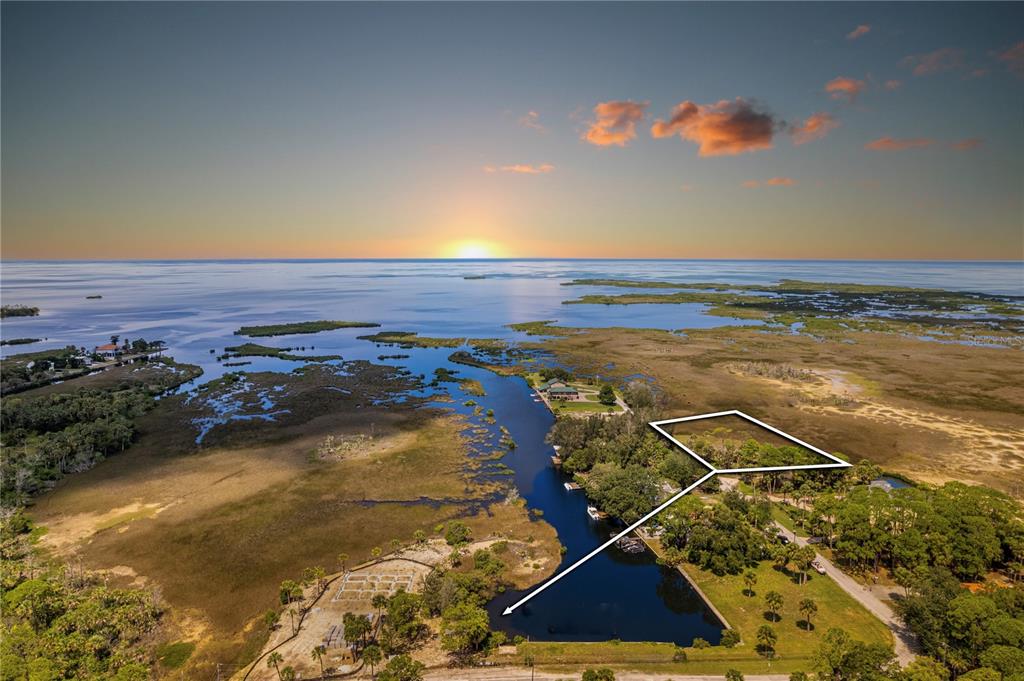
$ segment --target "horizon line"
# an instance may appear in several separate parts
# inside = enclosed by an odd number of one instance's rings
[[[591,262],[811,262],[880,262],[903,263],[949,263],[1024,264],[1024,258],[1014,259],[896,258],[733,258],[641,257],[560,257],[536,256],[480,258],[437,257],[308,257],[292,258],[282,257],[136,258],[4,258],[0,255],[0,263],[18,263],[27,262],[50,263],[133,262],[296,262],[455,262],[478,263],[497,262],[550,261]]]

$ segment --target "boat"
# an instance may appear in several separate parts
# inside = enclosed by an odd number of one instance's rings
[[[587,513],[592,519],[597,520],[601,520],[601,513],[596,507],[588,505],[587,508]]]
[[[619,538],[615,541],[615,546],[626,553],[635,554],[642,553],[646,547],[643,541],[640,538],[623,536]]]
[[[556,455],[552,455],[550,458],[554,466],[561,466],[562,464],[562,458]]]
[[[564,486],[567,491],[573,491],[580,490],[581,486],[575,482],[571,482],[567,481],[568,482],[564,482]]]

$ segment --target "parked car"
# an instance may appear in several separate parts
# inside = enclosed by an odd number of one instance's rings
[[[818,573],[822,575],[826,575],[826,570],[823,564],[820,561],[816,560],[812,562],[813,569]]]
[[[777,533],[776,538],[784,545],[788,545],[791,541],[788,536],[782,533]]]

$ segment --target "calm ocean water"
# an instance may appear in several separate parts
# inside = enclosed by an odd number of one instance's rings
[[[622,293],[620,289],[560,286],[575,278],[622,278],[668,280],[681,282],[772,283],[784,278],[824,281],[906,285],[1024,295],[1024,262],[625,261],[596,260],[442,261],[430,260],[286,261],[4,262],[0,271],[0,295],[4,303],[39,306],[40,317],[4,320],[2,337],[43,337],[46,341],[19,350],[100,343],[111,335],[164,339],[182,361],[234,341],[231,333],[241,325],[312,319],[341,319],[380,322],[386,327],[446,336],[516,337],[504,324],[545,319],[576,326],[627,326],[672,329],[705,327],[737,322],[704,315],[701,305],[565,306],[562,301],[587,293]],[[102,299],[86,300],[86,295],[103,295]]]

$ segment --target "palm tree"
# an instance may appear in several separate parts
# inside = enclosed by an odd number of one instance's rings
[[[769,591],[765,596],[766,606],[771,613],[773,621],[778,621],[781,619],[778,615],[778,610],[783,606],[783,598],[781,594],[775,591]]]
[[[800,613],[804,616],[808,631],[810,631],[812,627],[811,620],[812,616],[817,613],[818,608],[814,600],[807,598],[800,601],[799,608]]]
[[[766,654],[770,659],[773,655],[774,651],[774,646],[777,641],[777,636],[773,629],[768,625],[761,625],[758,630],[756,636],[759,646]]]
[[[372,558],[376,559],[380,557],[382,554],[382,549],[376,546],[372,548],[371,553]]]
[[[400,548],[401,544],[400,540],[396,539],[391,539],[390,544],[393,553],[394,552],[396,551]]]
[[[794,551],[794,559],[800,572],[800,584],[803,585],[806,579],[807,571],[811,568],[816,556],[814,549],[810,546],[804,546]]]
[[[374,667],[384,658],[381,649],[376,644],[369,644],[363,651],[363,660],[370,665],[371,671],[371,678],[375,677]]]
[[[323,567],[313,567],[312,574],[316,582],[318,593],[322,593],[326,587],[325,581],[326,571]]]
[[[312,658],[316,660],[319,664],[321,669],[321,678],[323,678],[325,674],[323,661],[323,657],[326,653],[326,648],[322,645],[318,645],[313,648],[311,652]]]
[[[422,530],[416,530],[414,533],[414,540],[416,544],[421,545],[426,542],[426,533]]]
[[[382,593],[376,593],[372,598],[371,603],[373,607],[377,609],[378,615],[378,619],[380,619],[383,608],[387,606],[388,602],[388,599],[386,595]]]
[[[289,617],[290,615],[291,630],[293,634],[296,632],[295,623],[295,608],[289,608],[288,611]]]
[[[280,673],[281,681],[294,681],[296,677],[296,672],[294,668],[290,666],[286,666]]]
[[[337,560],[340,566],[341,572],[346,572],[347,561],[348,561],[350,557],[347,553],[340,553],[337,558]]]
[[[749,570],[744,573],[743,579],[745,586],[745,593],[749,596],[754,596],[753,588],[757,582],[757,574],[753,570]]]
[[[273,667],[276,670],[279,680],[282,678],[281,673],[280,666],[279,666],[283,659],[282,655],[274,650],[267,658],[267,668]]]

